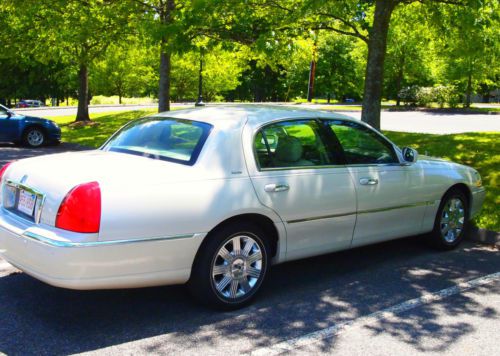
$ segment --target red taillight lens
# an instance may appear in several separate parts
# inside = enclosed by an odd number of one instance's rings
[[[0,183],[2,179],[4,174],[7,169],[13,162],[9,162],[7,163],[1,168],[0,169]]]
[[[56,219],[56,227],[67,230],[84,233],[99,233],[101,216],[101,191],[98,182],[91,182],[76,186],[67,194],[60,206],[58,212]]]

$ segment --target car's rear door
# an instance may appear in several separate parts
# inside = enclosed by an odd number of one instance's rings
[[[355,188],[349,171],[329,147],[329,141],[325,136],[326,129],[316,119],[294,119],[272,123],[252,132],[251,148],[246,147],[247,166],[257,195],[262,204],[274,210],[283,220],[287,233],[287,260],[315,255],[350,247],[355,221],[356,199]]]
[[[424,173],[419,165],[401,164],[394,146],[382,136],[366,126],[355,122],[340,120],[326,120],[327,124],[332,130],[342,146],[348,169],[352,176],[357,192],[357,218],[353,240],[353,246],[357,246],[409,235],[420,233],[426,206],[434,203],[426,201],[425,196]]]

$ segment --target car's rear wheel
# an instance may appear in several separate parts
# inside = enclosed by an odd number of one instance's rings
[[[463,239],[466,230],[468,226],[469,211],[467,198],[462,191],[454,189],[447,193],[443,198],[437,213],[433,230],[430,236],[431,241],[434,246],[440,249],[447,250],[455,248]]]
[[[26,146],[33,147],[33,148],[42,146],[45,142],[46,141],[46,137],[45,133],[42,128],[36,127],[29,127],[24,133],[23,138],[23,142]]]
[[[240,308],[250,303],[258,292],[265,278],[269,263],[269,244],[261,230],[252,224],[242,223],[224,227],[208,236],[206,243],[202,246],[194,264],[190,280],[188,284],[190,290],[194,297],[204,304],[220,309],[229,310]]]

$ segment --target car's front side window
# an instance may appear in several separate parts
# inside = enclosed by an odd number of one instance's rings
[[[316,121],[312,120],[297,120],[283,121],[271,124],[259,130],[255,137],[254,144],[254,150],[256,155],[256,159],[260,168],[279,168],[312,167],[331,164],[325,145],[321,138],[319,126]]]
[[[328,124],[339,141],[343,149],[345,157],[348,164],[380,164],[397,163],[398,159],[391,144],[385,140],[376,133],[362,125],[358,124],[354,122],[337,120],[329,120]]]

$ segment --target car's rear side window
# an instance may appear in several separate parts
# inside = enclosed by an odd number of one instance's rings
[[[134,121],[123,128],[112,137],[103,148],[105,150],[141,155],[152,158],[162,159],[179,163],[191,165],[195,163],[198,156],[212,128],[210,124],[201,122],[170,118],[147,118]]]
[[[322,140],[319,126],[316,120],[312,119],[306,120],[298,120],[282,121],[268,125],[259,130],[255,137],[254,146],[255,153],[258,164],[261,169],[272,168],[281,168],[312,167],[332,164],[325,145]]]

